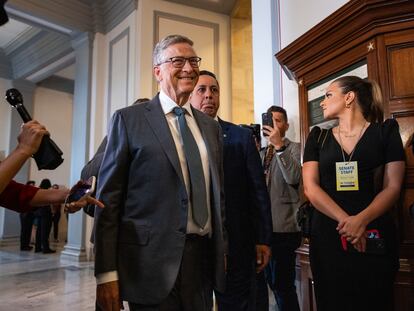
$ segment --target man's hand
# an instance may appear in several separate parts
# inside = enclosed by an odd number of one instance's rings
[[[38,149],[44,135],[49,135],[49,133],[44,126],[40,124],[37,121],[33,120],[21,125],[21,132],[18,137],[18,144],[17,148],[28,155],[28,156],[32,156]]]
[[[271,254],[271,250],[269,246],[265,245],[258,244],[257,246],[256,244],[256,272],[259,273],[266,267],[270,259]]]
[[[98,305],[102,311],[118,311],[124,308],[119,296],[119,286],[118,281],[113,281],[106,283],[98,284],[96,294],[96,301]]]
[[[279,149],[283,147],[284,145],[283,138],[281,135],[279,128],[276,126],[272,127],[265,125],[263,127],[263,132],[268,136],[265,136],[268,140],[270,144],[271,144],[277,149]],[[274,124],[276,124],[276,121],[273,119]]]
[[[78,211],[82,208],[88,205],[95,205],[101,208],[104,208],[104,204],[96,199],[90,196],[85,196],[87,197],[82,198],[79,200],[74,202],[68,203],[65,204],[64,211],[70,213],[74,213]]]

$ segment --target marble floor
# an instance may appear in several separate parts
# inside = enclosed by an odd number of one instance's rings
[[[4,246],[0,247],[0,311],[22,311],[26,310],[37,311],[69,311],[80,310],[84,311],[95,310],[95,280],[92,262],[80,263],[76,263],[72,261],[64,261],[60,259],[60,252],[63,248],[63,244],[51,244],[51,247],[58,250],[55,254],[46,254],[20,251],[18,246]],[[274,301],[271,297],[270,302],[270,310],[275,310]],[[124,304],[126,310],[128,310],[127,304]]]
[[[0,247],[0,311],[13,310],[13,311],[28,310],[38,311],[67,310],[94,310],[95,292],[95,281],[93,273],[93,263],[79,263],[60,261],[60,255],[63,245],[53,245],[51,246],[59,251],[54,254],[46,254],[30,252],[21,252],[17,246]]]

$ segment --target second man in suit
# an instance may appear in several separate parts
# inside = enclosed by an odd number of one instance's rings
[[[226,292],[216,294],[219,310],[230,310],[234,311],[255,310],[256,281],[256,272],[260,272],[267,265],[270,255],[270,244],[272,229],[269,195],[266,188],[264,175],[259,154],[256,148],[252,131],[217,118],[217,114],[220,104],[220,87],[215,75],[208,71],[202,70],[198,82],[191,96],[191,104],[195,107],[218,121],[223,131],[224,153],[223,165],[224,169],[224,182],[226,214],[226,226],[229,236],[229,245],[228,268],[226,279]]]

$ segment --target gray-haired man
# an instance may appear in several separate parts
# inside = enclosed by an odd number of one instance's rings
[[[191,107],[188,99],[198,79],[200,59],[193,49],[191,39],[174,34],[165,38],[155,46],[153,58],[153,72],[160,86],[160,93],[147,103],[122,109],[114,114],[108,136],[108,142],[99,174],[98,196],[106,206],[105,212],[98,211],[95,216],[96,222],[95,243],[96,249],[95,272],[97,279],[97,304],[104,310],[120,310],[120,301],[127,300],[131,310],[212,310],[212,288],[223,291],[225,280],[224,266],[227,245],[223,225],[222,142],[219,124]]]

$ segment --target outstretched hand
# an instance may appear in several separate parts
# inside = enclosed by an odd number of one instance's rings
[[[82,208],[88,205],[95,205],[101,208],[104,208],[104,204],[98,200],[90,196],[86,196],[77,201],[75,201],[70,203],[66,203],[64,207],[65,212],[72,213],[74,213],[78,211]]]

